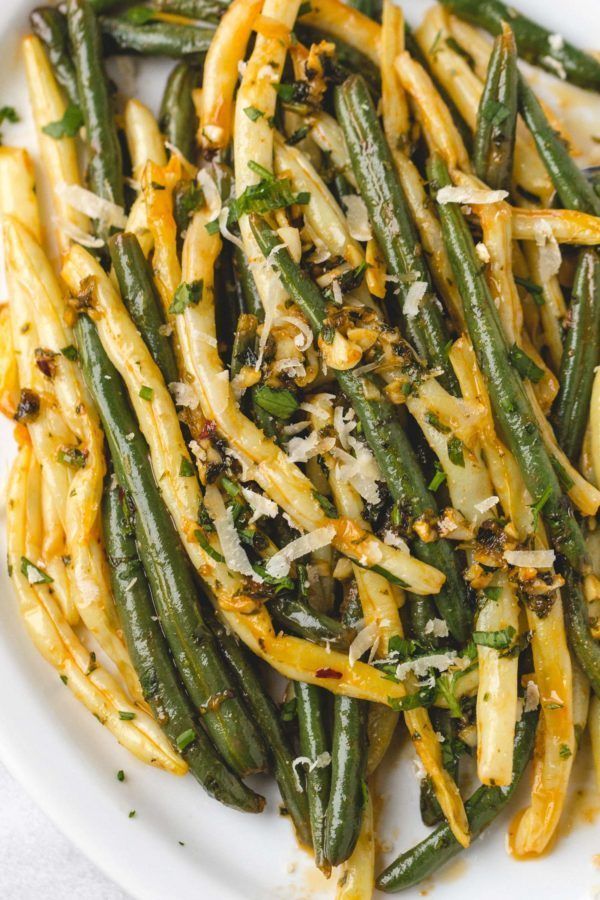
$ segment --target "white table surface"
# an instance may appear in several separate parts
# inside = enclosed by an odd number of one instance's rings
[[[128,900],[128,896],[87,859],[57,828],[0,762],[0,897],[12,900],[35,900],[42,896],[46,900],[115,900]]]

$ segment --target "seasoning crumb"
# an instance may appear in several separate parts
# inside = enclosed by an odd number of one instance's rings
[[[132,809],[134,810],[130,810],[128,814],[128,818],[134,818],[136,815],[136,810]]]

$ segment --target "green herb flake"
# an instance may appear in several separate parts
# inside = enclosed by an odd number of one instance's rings
[[[128,814],[128,818],[131,819],[135,817],[136,815],[136,810],[132,809],[133,810],[130,810]]]
[[[85,468],[88,453],[75,447],[69,447],[67,448],[61,448],[57,453],[57,461],[73,468]]]
[[[505,650],[509,648],[513,641],[516,631],[512,625],[497,631],[474,631],[472,637],[475,644],[498,650]]]
[[[188,283],[184,282],[179,286],[175,292],[173,300],[169,308],[169,313],[174,314],[182,314],[188,306],[198,305],[202,297],[204,284],[202,279]]]
[[[335,506],[329,498],[313,489],[312,494],[328,517],[331,518],[339,518],[338,512]]]
[[[572,756],[572,752],[568,745],[563,743],[559,749],[559,755],[561,759],[566,760]]]
[[[229,204],[228,224],[229,228],[245,214],[254,213],[263,215],[276,209],[286,208],[294,204],[305,204],[309,202],[311,196],[306,192],[294,193],[291,180],[287,178],[278,179],[267,169],[251,159],[248,163],[248,168],[260,177],[260,181],[247,187],[241,195]]]
[[[451,462],[455,465],[463,468],[465,467],[465,463],[463,451],[463,442],[458,438],[454,436],[449,439],[447,447],[448,449],[448,455]]]
[[[20,564],[20,570],[30,585],[39,584],[49,584],[53,583],[53,578],[48,575],[45,571],[37,566],[25,557],[21,557]]]
[[[119,719],[125,721],[129,721],[135,719],[136,713],[134,712],[119,710]]]
[[[538,526],[539,517],[545,505],[552,495],[552,485],[547,485],[539,499],[532,505],[530,507],[533,517],[533,530],[536,531]]]
[[[286,140],[286,144],[290,146],[294,146],[301,142],[309,133],[312,128],[308,125],[303,125],[291,134]]]
[[[125,774],[123,770],[119,770],[117,773],[116,777],[119,782],[123,782],[125,779]]]
[[[260,110],[253,106],[249,106],[244,108],[244,112],[249,119],[254,122],[260,118],[264,116],[264,112]]]
[[[83,115],[79,106],[70,102],[61,119],[50,123],[43,127],[42,130],[45,134],[55,139],[59,139],[67,137],[73,137],[77,135],[84,123]]]
[[[153,398],[153,389],[150,387],[145,385],[140,388],[139,394],[140,398],[147,401],[151,401]]]
[[[215,219],[205,224],[205,228],[209,235],[215,235],[220,231],[220,227],[218,219]]]
[[[71,361],[76,362],[79,358],[78,352],[75,346],[69,345],[61,349],[61,354],[67,359]]]
[[[302,2],[298,10],[298,18],[308,14],[312,11],[311,3],[306,0]]]
[[[203,531],[196,529],[193,534],[202,548],[211,558],[217,562],[222,563],[226,562],[224,556],[212,547]]]
[[[283,576],[279,577],[270,575],[261,564],[256,563],[251,566],[257,574],[261,576],[264,582],[268,585],[275,587],[275,593],[278,594],[284,591],[293,591],[295,588],[295,584],[293,580],[287,576]]]
[[[425,416],[426,422],[436,429],[439,433],[448,433],[452,430],[442,423],[438,416],[434,413],[428,411]]]
[[[536,305],[541,306],[545,305],[545,301],[543,297],[543,288],[539,285],[528,279],[514,274],[514,281],[519,285],[529,292],[532,296]]]
[[[435,465],[435,473],[431,481],[428,486],[429,490],[433,491],[437,491],[440,486],[446,481],[446,474],[443,470],[439,463],[436,460]]]
[[[179,477],[193,477],[195,474],[195,468],[190,460],[183,456],[182,455],[181,459],[179,471]]]
[[[510,111],[506,105],[499,101],[490,98],[483,106],[482,113],[484,119],[494,126],[498,126],[504,122],[510,115]]]
[[[192,729],[188,729],[177,736],[176,740],[176,744],[179,750],[182,752],[196,739],[196,732]]]
[[[496,602],[501,598],[502,588],[498,586],[490,586],[483,589],[483,593],[487,600],[491,600]]]
[[[66,675],[62,674],[59,676],[61,681],[64,685],[67,685],[68,683],[68,678]]]
[[[288,420],[300,406],[295,395],[288,389],[272,388],[266,385],[260,385],[255,390],[253,395],[254,399],[258,406],[276,418],[284,420]]]
[[[544,375],[544,371],[520,348],[514,343],[509,350],[509,358],[511,363],[523,379],[527,378],[534,383],[538,383]]]

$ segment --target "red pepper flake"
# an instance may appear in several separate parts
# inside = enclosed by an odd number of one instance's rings
[[[212,420],[206,420],[206,421],[198,435],[198,439],[209,439],[213,437],[216,432],[216,423]]]
[[[323,668],[316,670],[315,675],[320,678],[337,679],[342,678],[342,673],[335,670],[331,668]]]

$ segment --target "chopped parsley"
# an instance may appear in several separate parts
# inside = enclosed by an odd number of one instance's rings
[[[50,123],[43,127],[42,131],[49,136],[55,139],[60,139],[66,137],[73,137],[77,135],[84,123],[83,115],[79,106],[73,103],[69,103],[61,119]]]
[[[188,729],[177,736],[176,740],[176,745],[180,751],[184,751],[196,738],[196,732],[192,729]]]
[[[262,179],[257,183],[248,186],[239,197],[232,201],[229,206],[228,225],[233,225],[241,216],[251,213],[265,214],[276,209],[286,208],[294,204],[307,204],[310,199],[310,194],[306,192],[295,193],[292,188],[292,184],[289,178],[277,179],[269,170],[253,161],[249,161],[248,167]]]
[[[145,385],[140,388],[139,394],[140,398],[147,401],[151,401],[153,397],[153,389],[150,387]]]
[[[197,305],[200,301],[202,297],[204,284],[202,279],[187,283],[183,282],[176,290],[171,304],[169,308],[169,313],[176,314],[181,314],[189,306]]]
[[[253,106],[249,106],[243,109],[245,114],[251,121],[255,122],[260,118],[264,116],[264,112],[260,110]]]
[[[87,460],[87,452],[75,447],[61,448],[57,454],[57,461],[73,468],[84,468]]]
[[[436,460],[435,464],[435,473],[431,481],[428,486],[429,490],[436,491],[446,480],[446,474],[443,470],[439,463]]]
[[[509,350],[509,358],[512,365],[523,378],[527,378],[534,383],[538,383],[544,375],[544,371],[520,348],[514,343]]]
[[[125,721],[129,721],[135,719],[136,713],[134,712],[119,710],[119,719]]]
[[[328,517],[331,518],[339,518],[338,512],[335,506],[329,498],[313,489],[312,494]]]
[[[182,455],[181,459],[179,471],[179,477],[193,477],[195,474],[195,468],[190,460],[183,456]]]
[[[499,650],[507,650],[512,644],[516,631],[511,625],[505,628],[495,631],[474,631],[472,637],[473,642],[477,645]]]
[[[53,583],[53,578],[50,576],[42,569],[37,566],[25,557],[21,557],[20,564],[20,571],[26,578],[29,584],[49,584]]]
[[[463,442],[458,438],[454,436],[448,440],[448,451],[449,459],[453,464],[464,468],[465,464],[463,450]]]
[[[68,345],[61,349],[61,354],[67,359],[74,362],[78,360],[79,356],[76,347],[72,345]]]
[[[259,385],[254,392],[254,399],[260,408],[279,419],[288,420],[299,407],[298,401],[296,397],[289,389],[281,388],[272,388],[266,385]]]

